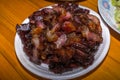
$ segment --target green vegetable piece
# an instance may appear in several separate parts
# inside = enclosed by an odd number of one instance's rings
[[[115,6],[116,6],[117,0],[111,0],[112,5]]]
[[[120,7],[120,0],[111,0],[112,5],[115,6]]]
[[[115,18],[116,22],[120,22],[120,10],[115,10]]]

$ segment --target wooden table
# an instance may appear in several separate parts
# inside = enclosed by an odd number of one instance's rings
[[[42,80],[46,80],[33,74],[28,71],[22,66],[17,58],[14,47],[14,42],[15,34],[16,32],[15,27],[17,23],[19,24],[27,17],[35,11],[39,9],[40,8],[50,5],[54,4],[53,2],[49,2],[44,0],[7,0],[0,0],[0,80],[35,80],[39,79]],[[111,29],[109,27],[111,34],[111,41],[110,48],[108,52],[108,54],[101,65],[97,68],[88,74],[82,77],[79,77],[74,80],[81,80],[79,79],[88,80],[116,80],[120,79],[120,35],[115,32]],[[97,12],[98,12],[97,4],[97,0],[86,0],[78,3],[82,5],[85,6],[86,6],[92,9]]]

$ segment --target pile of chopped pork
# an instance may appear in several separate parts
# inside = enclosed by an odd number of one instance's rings
[[[30,16],[29,17],[29,23],[26,24],[16,25],[17,32],[19,35],[24,46],[23,49],[24,51],[28,56],[31,62],[32,62],[39,65],[42,63],[44,63],[48,64],[49,68],[49,70],[55,73],[61,73],[72,70],[72,69],[80,67],[86,68],[93,63],[94,59],[95,51],[97,51],[98,48],[103,39],[102,36],[102,30],[101,28],[99,19],[96,16],[89,14],[89,10],[85,9],[79,7],[78,4],[72,3],[60,3],[58,4],[51,7],[53,8],[44,8],[40,10],[35,12]]]

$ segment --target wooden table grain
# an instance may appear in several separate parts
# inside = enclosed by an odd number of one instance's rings
[[[16,32],[15,27],[17,23],[19,24],[27,17],[35,11],[39,9],[40,8],[50,5],[54,4],[54,2],[49,2],[45,0],[0,0],[0,80],[39,80],[47,80],[45,79],[40,77],[33,74],[28,71],[22,66],[17,58],[14,47],[14,40]],[[87,80],[120,80],[120,35],[115,32],[110,28],[109,27],[110,31],[111,35],[110,34],[111,39],[110,50],[109,48],[108,54],[104,60],[99,67],[98,67],[94,70],[88,74],[84,76],[73,79],[74,80],[82,80],[80,79]],[[97,12],[98,12],[98,9],[97,0],[87,0],[78,3],[84,6],[86,6],[92,9]]]

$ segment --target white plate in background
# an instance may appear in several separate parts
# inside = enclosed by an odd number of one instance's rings
[[[114,12],[115,8],[113,5],[112,7],[111,0],[98,0],[98,7],[100,14],[106,23],[115,31],[120,34],[120,30],[117,29],[117,27],[118,27],[114,18]]]

